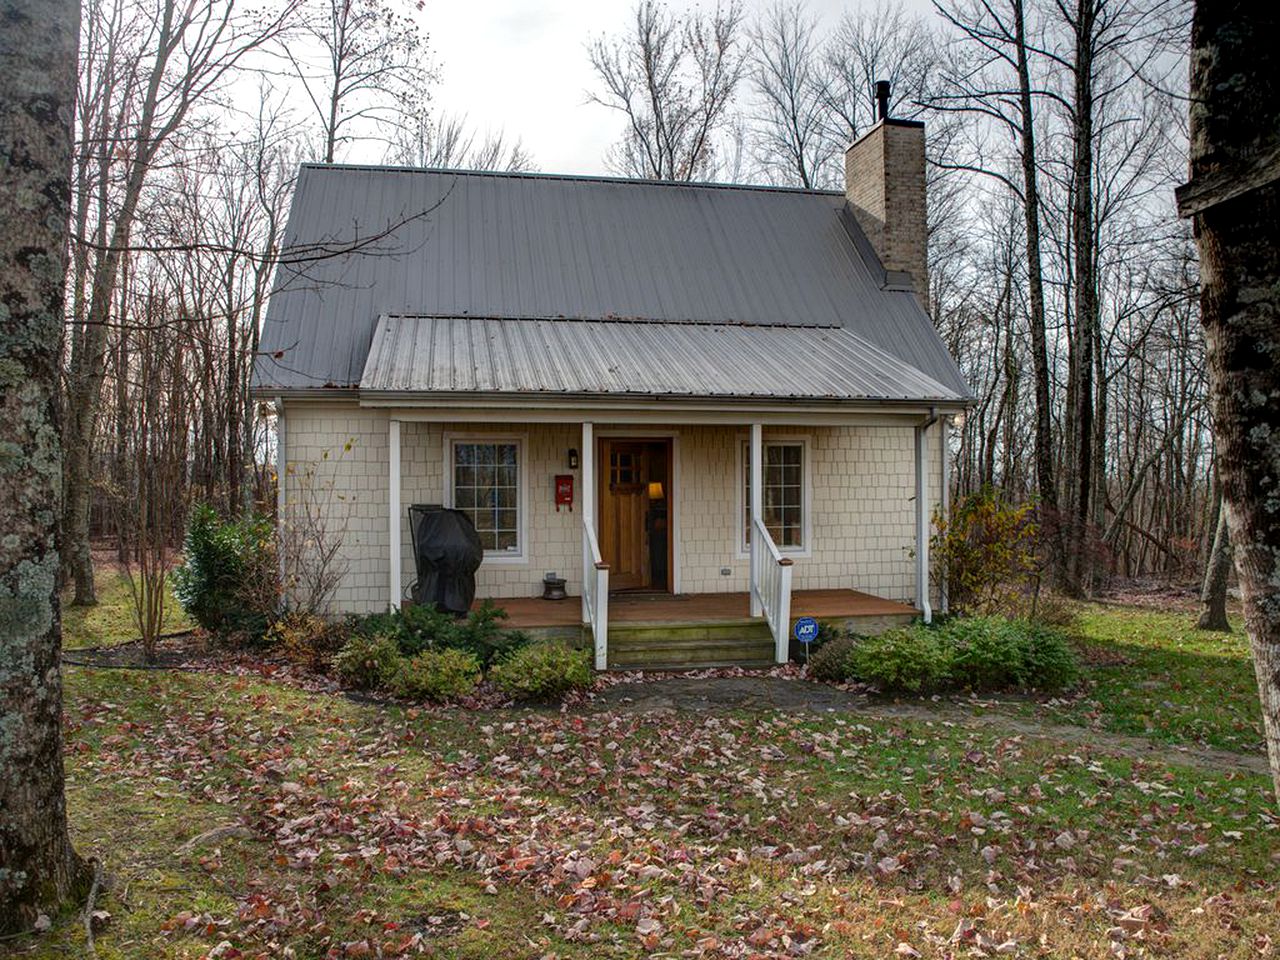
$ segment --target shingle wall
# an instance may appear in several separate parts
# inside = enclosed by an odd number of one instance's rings
[[[766,429],[765,438],[801,438],[807,441],[811,512],[809,549],[795,560],[794,585],[796,589],[850,587],[891,599],[914,599],[914,501],[913,429],[908,425]],[[345,573],[333,606],[347,613],[385,609],[389,599],[386,506],[388,494],[388,413],[351,406],[295,402],[286,406],[286,499],[295,509],[308,473],[311,487],[325,493],[330,530],[342,533]],[[478,573],[478,595],[498,598],[538,594],[543,573],[553,570],[567,578],[570,594],[581,592],[581,514],[553,508],[554,475],[567,472],[567,450],[582,447],[577,424],[522,424],[511,426],[404,422],[401,428],[402,504],[443,502],[446,433],[521,437],[525,440],[527,498],[525,559],[512,563],[485,562]],[[680,592],[746,591],[748,562],[741,548],[742,479],[740,445],[748,437],[745,428],[687,425],[673,430],[677,476],[674,503]],[[937,504],[941,477],[940,430],[930,432],[930,500]],[[407,519],[401,509],[401,546],[404,587],[415,577]],[[581,503],[580,471],[574,471],[576,502]],[[622,429],[599,423],[597,435]]]

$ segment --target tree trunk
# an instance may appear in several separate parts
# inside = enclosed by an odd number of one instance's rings
[[[1025,31],[1024,0],[1013,0],[1021,128],[1021,162],[1023,181],[1026,254],[1028,274],[1029,321],[1034,377],[1035,410],[1035,463],[1042,527],[1048,532],[1056,579],[1060,585],[1065,577],[1060,511],[1054,464],[1052,429],[1052,412],[1041,254],[1039,200],[1032,92]]]
[[[1076,432],[1071,447],[1075,455],[1070,475],[1075,485],[1069,522],[1070,542],[1066,590],[1077,597],[1086,593],[1093,559],[1089,542],[1090,504],[1093,490],[1094,410],[1094,352],[1098,309],[1095,270],[1093,198],[1093,73],[1094,33],[1097,0],[1077,0],[1075,29],[1074,96],[1071,233],[1074,258],[1073,290],[1075,329],[1072,357],[1075,380],[1073,425]]]
[[[66,272],[72,145],[71,123],[76,80],[79,5],[57,0],[6,0],[0,42],[0,219],[0,299],[5,312],[0,332],[0,498],[6,506],[5,536],[0,539],[0,936],[30,929],[41,913],[51,913],[81,892],[87,871],[69,843],[65,809],[61,714],[58,501],[62,471],[57,399]]]
[[[1206,342],[1221,483],[1260,694],[1270,766],[1280,799],[1280,508],[1280,438],[1276,411],[1280,409],[1280,245],[1276,241],[1276,225],[1280,220],[1280,184],[1275,163],[1265,164],[1280,144],[1280,61],[1272,50],[1280,23],[1280,12],[1274,4],[1201,0],[1196,5],[1192,26],[1191,77],[1191,183],[1179,191],[1180,213],[1194,216],[1202,282],[1201,309]]]
[[[1207,562],[1201,597],[1201,611],[1196,629],[1230,632],[1226,607],[1228,582],[1231,562],[1231,553],[1226,510],[1220,510],[1212,546]]]

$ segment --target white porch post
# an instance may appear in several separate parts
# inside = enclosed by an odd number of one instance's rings
[[[757,540],[756,526],[762,515],[762,470],[763,464],[762,441],[762,423],[756,422],[751,424],[749,450],[750,461],[749,474],[750,503],[749,518],[749,532],[751,547],[749,552],[750,576],[750,616],[759,617],[763,615],[763,606],[758,595],[761,571],[759,567],[764,555]]]
[[[277,529],[278,574],[283,593],[278,602],[283,610],[288,601],[287,565],[288,559],[285,552],[285,526],[287,522],[287,464],[286,427],[284,401],[282,397],[275,397],[274,406],[277,415],[276,426],[276,461],[277,507],[276,523]]]
[[[915,488],[916,510],[916,606],[920,610],[925,623],[931,623],[932,613],[929,596],[929,524],[927,462],[928,456],[927,433],[929,425],[933,422],[932,418],[915,428]]]
[[[581,491],[580,502],[585,524],[593,524],[595,515],[595,457],[593,423],[583,421],[580,458],[581,472]],[[582,548],[582,618],[584,623],[590,622],[591,616],[588,593],[591,587],[590,578],[594,578],[596,574],[595,564],[584,537]]]
[[[401,421],[393,417],[389,421],[388,439],[389,463],[388,533],[389,537],[389,603],[392,610],[400,609],[403,588],[400,525],[401,499]]]
[[[950,520],[950,448],[951,416],[943,416],[940,421],[941,479],[940,499],[942,516],[946,520]],[[945,616],[949,611],[948,585],[944,569],[940,573],[940,603],[941,611]]]

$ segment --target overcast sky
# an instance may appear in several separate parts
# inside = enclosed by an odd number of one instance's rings
[[[621,128],[618,114],[587,102],[586,90],[596,86],[586,51],[587,40],[603,32],[616,33],[624,29],[635,0],[427,0],[423,16],[441,78],[433,93],[436,111],[466,114],[474,127],[501,129],[522,138],[539,169],[545,172],[598,174],[606,172],[603,157],[608,146],[618,138]],[[836,22],[844,10],[875,5],[876,0],[809,0],[809,7],[828,26]],[[926,13],[932,9],[930,0],[903,0],[906,7]],[[772,0],[744,0],[749,16]],[[681,10],[695,5],[686,0],[669,0],[670,7]]]

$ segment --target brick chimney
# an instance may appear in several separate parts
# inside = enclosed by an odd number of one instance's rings
[[[847,149],[845,156],[845,191],[850,208],[886,270],[886,285],[911,288],[923,300],[927,293],[927,234],[924,124],[918,121],[895,119],[888,116],[889,83],[880,80],[876,85],[880,119]]]

